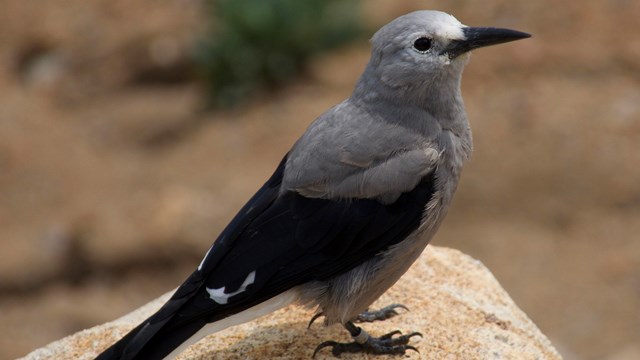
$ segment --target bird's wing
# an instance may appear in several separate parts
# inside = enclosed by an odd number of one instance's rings
[[[357,113],[358,109],[346,102],[321,116],[310,128],[282,162],[266,186],[270,189],[280,188],[276,197],[273,191],[262,190],[250,201],[255,204],[243,209],[213,247],[201,267],[206,284],[194,298],[194,313],[183,318],[207,316],[207,321],[214,321],[260,303],[295,286],[314,280],[325,280],[354,268],[404,239],[420,225],[425,207],[434,194],[435,170],[439,155],[436,150],[426,147],[412,129],[402,128],[397,124],[363,123],[372,119],[371,114]],[[301,177],[320,179],[307,184],[296,180],[296,174],[307,174]],[[301,155],[314,154],[321,155],[303,162]],[[320,197],[312,192],[320,187]]]

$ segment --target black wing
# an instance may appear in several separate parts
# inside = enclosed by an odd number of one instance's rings
[[[201,271],[195,271],[163,308],[145,323],[154,330],[152,335],[141,336],[150,331],[141,331],[126,349],[146,358],[167,354],[206,324],[240,312],[296,286],[312,280],[325,280],[354,268],[404,239],[419,226],[425,206],[434,194],[434,173],[427,175],[412,191],[402,194],[394,203],[386,205],[372,199],[353,199],[335,200],[307,198],[295,192],[279,193],[286,162],[286,156],[274,174],[253,198],[240,211],[214,244],[202,266]],[[255,279],[245,290],[230,298],[226,304],[220,304],[211,299],[205,288],[218,289],[224,287],[227,294],[238,290],[251,272],[255,272]]]

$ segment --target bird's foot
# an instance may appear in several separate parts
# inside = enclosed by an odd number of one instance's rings
[[[400,308],[409,311],[407,307],[401,304],[392,304],[375,311],[371,311],[367,310],[358,315],[355,321],[360,323],[365,322],[370,322],[386,320],[399,314],[396,310]]]
[[[326,341],[318,345],[313,354],[313,358],[322,348],[330,347],[333,355],[339,358],[342,353],[365,353],[375,355],[404,355],[408,349],[420,353],[416,348],[408,344],[411,338],[415,336],[423,337],[420,332],[415,332],[405,335],[397,330],[376,338],[368,335],[365,331],[360,329],[361,333],[354,337],[355,341],[350,343],[341,343],[334,341]]]
[[[371,311],[367,310],[358,315],[354,321],[359,323],[368,322],[380,321],[388,319],[400,314],[395,309],[403,309],[409,311],[407,307],[401,304],[392,304],[375,311]],[[313,316],[308,324],[308,329],[320,317],[324,316],[324,312],[319,312]]]

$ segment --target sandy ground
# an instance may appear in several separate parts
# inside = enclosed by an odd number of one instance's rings
[[[311,120],[347,96],[368,58],[368,44],[355,44],[315,59],[307,74],[286,88],[231,111],[203,112],[199,87],[183,63],[194,36],[202,26],[198,0],[153,1],[73,0],[64,2],[4,0],[0,4],[0,358],[12,358],[73,332],[117,317],[174,287],[192,270],[217,233],[264,180]],[[640,45],[639,2],[619,0],[560,3],[498,0],[473,3],[434,1],[427,6],[450,12],[467,24],[512,27],[535,34],[530,40],[476,52],[464,75],[463,90],[475,137],[475,152],[464,173],[453,208],[434,243],[458,248],[482,260],[567,359],[640,359]],[[365,16],[369,23],[378,25],[425,4],[418,1],[366,1]]]

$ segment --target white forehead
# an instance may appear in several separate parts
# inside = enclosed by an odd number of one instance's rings
[[[400,40],[404,36],[412,36],[416,34],[423,34],[451,40],[454,39],[464,39],[464,35],[462,29],[466,26],[460,22],[453,16],[444,12],[424,10],[422,11],[417,11],[401,16],[397,18],[380,29],[374,36],[374,43],[388,43]]]
[[[437,36],[448,39],[463,39],[464,35],[462,30],[465,26],[453,16],[444,12],[434,11],[421,11],[415,13],[424,20],[423,21],[427,22],[427,29],[434,32]]]

